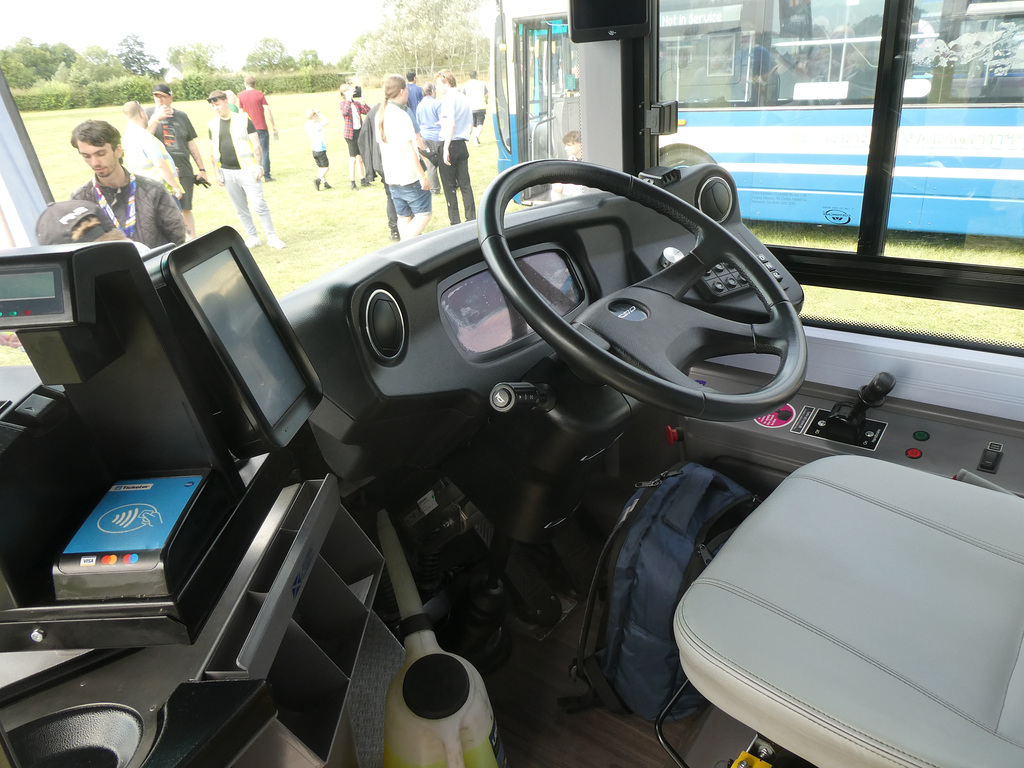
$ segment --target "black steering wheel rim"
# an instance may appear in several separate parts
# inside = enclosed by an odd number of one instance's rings
[[[477,232],[483,255],[495,279],[508,301],[571,368],[644,402],[681,414],[722,421],[735,421],[759,417],[783,405],[796,393],[803,381],[807,359],[806,341],[797,312],[781,287],[768,273],[754,253],[720,224],[676,196],[625,173],[583,162],[544,160],[517,165],[501,174],[486,188],[481,200]],[[749,349],[733,340],[717,354],[704,354],[703,359],[743,351],[773,354],[780,359],[779,368],[767,383],[751,392],[735,394],[715,392],[661,366],[647,366],[606,341],[585,322],[570,324],[534,289],[517,266],[505,235],[504,212],[516,194],[531,186],[556,182],[577,184],[610,192],[649,208],[684,227],[698,239],[687,267],[676,265],[665,270],[700,274],[722,259],[733,261],[747,276],[756,295],[768,313],[768,322],[750,326]],[[639,283],[618,293],[628,299],[642,289]],[[704,320],[715,316],[696,310]],[[668,307],[663,296],[657,300],[662,307]],[[702,253],[713,246],[715,254]]]

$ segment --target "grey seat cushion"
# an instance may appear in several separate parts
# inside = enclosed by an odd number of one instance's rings
[[[683,668],[697,688],[723,710],[821,768],[833,766],[1024,766],[1024,663],[1021,658],[1024,629],[1024,502],[1015,497],[873,459],[843,456],[815,461],[792,474],[740,528],[679,603],[673,622]]]

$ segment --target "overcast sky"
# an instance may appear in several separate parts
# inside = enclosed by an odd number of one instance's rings
[[[31,0],[3,0],[3,9],[0,13],[0,48],[7,48],[25,36],[37,44],[65,43],[80,52],[90,45],[98,45],[116,54],[119,41],[134,33],[143,41],[146,52],[166,64],[166,52],[169,47],[198,42],[223,46],[220,63],[235,71],[242,68],[246,58],[262,38],[278,38],[292,57],[307,49],[316,50],[324,62],[333,64],[344,54],[359,35],[375,27],[379,21],[379,5],[376,0],[321,4],[324,15],[318,18],[307,3],[277,2],[248,4],[221,0],[164,4],[146,0],[108,5],[87,6],[67,0],[55,0],[37,5]],[[166,11],[177,11],[176,17]]]

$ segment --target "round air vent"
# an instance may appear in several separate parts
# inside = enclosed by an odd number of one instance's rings
[[[712,176],[703,183],[697,195],[696,205],[699,209],[718,223],[722,223],[728,218],[732,211],[734,200],[732,189],[726,180],[718,176]]]
[[[370,295],[366,302],[364,323],[368,342],[373,353],[381,362],[387,363],[394,362],[403,352],[406,342],[406,322],[398,302],[391,293],[383,289],[376,289]]]

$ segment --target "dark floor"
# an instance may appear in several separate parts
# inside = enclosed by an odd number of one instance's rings
[[[514,632],[511,658],[501,669],[484,677],[511,768],[563,768],[578,766],[601,768],[668,768],[675,765],[658,742],[653,725],[633,715],[615,715],[600,707],[573,714],[565,712],[557,701],[559,697],[583,693],[583,685],[571,682],[568,670],[575,653],[582,611],[578,605],[546,639],[538,640],[526,634]],[[670,742],[678,748],[692,737],[696,716],[666,725],[665,732]]]

